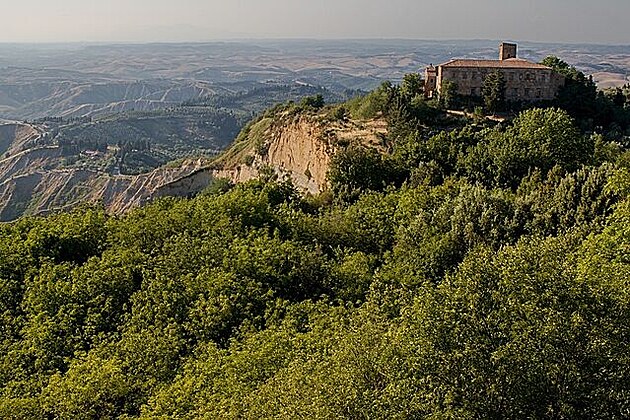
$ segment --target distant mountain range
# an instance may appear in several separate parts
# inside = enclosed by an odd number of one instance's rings
[[[374,88],[386,80],[399,82],[406,73],[421,72],[429,63],[440,63],[454,57],[471,58],[493,58],[499,41],[423,41],[401,40],[303,41],[260,41],[189,44],[105,45],[34,45],[0,44],[0,220],[11,220],[26,214],[39,214],[89,201],[101,202],[114,211],[125,210],[167,190],[185,191],[190,187],[173,187],[178,179],[186,179],[208,165],[209,159],[229,146],[248,121],[265,109],[287,101],[298,101],[307,96],[322,95],[327,103],[340,102]],[[556,55],[594,77],[602,87],[625,84],[630,66],[630,47],[519,43],[519,55],[538,62],[548,55]],[[239,171],[240,165],[223,168],[227,177],[237,180],[249,176]],[[318,188],[308,183],[325,176],[323,172],[302,182],[314,191]],[[306,171],[301,166],[291,172],[293,178],[299,181]],[[212,174],[206,170],[194,188],[198,189]],[[289,167],[297,163],[288,158],[282,165]],[[259,166],[268,164],[265,156],[259,157]]]
[[[103,45],[61,44],[40,45],[0,44],[0,118],[29,119],[50,116],[92,116],[132,110],[148,111],[172,106],[181,102],[217,95],[249,91],[261,83],[286,84],[301,84],[324,88],[336,94],[358,90],[370,90],[385,80],[399,81],[405,73],[422,71],[426,65],[445,61],[454,57],[466,58],[475,57],[484,58],[495,57],[497,41],[429,41],[397,40],[303,41],[243,41],[190,44]],[[528,43],[519,43],[520,56],[538,62],[547,55],[557,55],[586,73],[591,74],[604,86],[624,84],[630,68],[630,47]]]

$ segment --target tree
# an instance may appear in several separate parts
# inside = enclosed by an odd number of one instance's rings
[[[528,173],[535,168],[540,169],[543,176],[555,166],[559,166],[564,170],[572,171],[590,161],[594,146],[592,139],[581,134],[575,125],[575,121],[564,110],[553,108],[544,109],[535,108],[522,112],[514,121],[513,126],[505,130],[497,128],[486,132],[480,142],[459,156],[457,164],[459,170],[470,178],[483,184],[515,188]]]
[[[538,162],[532,162],[544,170],[548,170],[557,164],[569,170],[574,170],[581,164],[586,163],[593,152],[593,145],[591,139],[587,138],[580,133],[575,125],[575,122],[566,111],[559,109],[547,109],[535,108],[521,113],[515,121],[514,125],[507,134],[519,139],[524,148],[529,148],[528,152],[531,156],[535,156]]]
[[[458,88],[456,83],[446,80],[442,82],[439,93],[439,102],[442,108],[448,109],[450,107],[454,104],[456,97]]]
[[[335,194],[343,200],[354,201],[361,193],[369,190],[374,191],[380,191],[391,184],[400,184],[404,179],[404,173],[398,166],[394,159],[372,148],[354,144],[343,150],[338,152],[333,156],[327,177]]]
[[[311,107],[316,109],[320,109],[321,108],[325,105],[325,101],[322,95],[321,94],[317,94],[318,95],[303,98],[301,102],[301,105],[305,107]]]
[[[409,73],[404,76],[401,85],[401,93],[405,96],[411,98],[415,97],[417,95],[422,95],[424,91],[424,81],[418,73]]]
[[[496,70],[489,74],[484,80],[482,90],[484,102],[486,107],[489,111],[494,113],[503,110],[505,105],[505,81],[503,73],[500,70]]]
[[[594,118],[598,112],[597,105],[597,88],[591,76],[587,78],[584,74],[557,57],[553,56],[548,56],[543,60],[541,64],[550,67],[555,71],[565,77],[565,85],[559,90],[555,103],[561,108],[567,111],[573,118]]]

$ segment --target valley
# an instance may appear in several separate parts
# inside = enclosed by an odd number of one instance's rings
[[[454,57],[495,58],[497,42],[484,40],[472,41],[370,40],[325,41],[307,40],[258,40],[179,44],[0,44],[0,118],[23,120],[54,116],[74,117],[100,115],[132,110],[147,111],[171,107],[186,101],[246,92],[269,83],[292,86],[297,84],[324,88],[335,94],[349,96],[352,92],[372,90],[386,79],[398,83],[406,73],[422,71],[425,66],[446,61]],[[625,46],[532,43],[521,42],[521,57],[538,62],[548,55],[559,56],[582,71],[593,76],[604,87],[627,84],[630,70],[630,54]]]
[[[323,129],[330,121],[279,119],[271,127],[261,113],[276,105],[319,95],[329,104],[340,103],[369,91],[387,80],[399,83],[405,74],[422,71],[429,63],[440,63],[452,57],[494,57],[496,46],[492,41],[425,41],[395,40],[315,41],[301,40],[284,41],[264,40],[184,44],[80,44],[0,45],[0,221],[8,221],[28,214],[43,214],[87,203],[99,204],[114,212],[124,211],[163,195],[188,195],[197,193],[219,176],[238,182],[254,178],[271,166],[279,178],[288,177],[303,190],[314,194],[325,189],[326,167],[332,153],[332,145],[321,141],[329,137],[371,137],[376,143],[386,136],[386,128],[377,122],[351,120]],[[630,61],[626,47],[521,43],[521,56],[536,61],[550,54],[560,54],[567,62],[592,75],[603,87],[625,84]],[[237,135],[251,120],[255,130]],[[215,157],[235,142],[230,152],[215,161]]]

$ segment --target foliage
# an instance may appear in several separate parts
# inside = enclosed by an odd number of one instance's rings
[[[387,83],[366,97],[344,104],[349,113],[374,116],[380,112],[391,127],[383,149],[351,144],[333,157],[329,175],[332,190],[319,197],[303,197],[289,182],[263,178],[238,185],[217,178],[201,195],[188,199],[162,198],[121,216],[108,215],[99,208],[85,207],[69,213],[22,219],[0,226],[0,417],[5,418],[500,418],[625,418],[629,416],[630,256],[630,174],[626,146],[606,136],[581,133],[583,121],[558,108],[533,108],[502,124],[450,119],[419,94],[419,78],[409,75],[399,87]],[[292,103],[275,108],[251,124],[229,159],[239,158],[246,138],[264,139],[266,129],[286,112],[309,112]]]
[[[409,73],[404,76],[400,88],[401,92],[404,96],[412,98],[423,95],[424,93],[424,81],[419,73]]]
[[[456,83],[449,80],[446,80],[442,82],[439,94],[439,102],[441,106],[445,109],[451,108],[454,104],[457,98],[457,90],[458,88]]]
[[[460,156],[458,163],[460,170],[474,180],[492,185],[516,187],[524,176],[536,168],[545,174],[557,164],[570,172],[576,169],[581,165],[588,162],[592,155],[594,146],[591,139],[582,135],[575,126],[574,122],[564,110],[550,108],[546,109],[535,108],[521,113],[507,130],[503,131],[497,128],[486,133],[483,139],[469,150],[466,155]]]
[[[354,197],[358,197],[363,191],[381,191],[389,185],[402,183],[403,173],[397,166],[395,161],[374,149],[358,145],[351,145],[347,148],[334,155],[330,167],[328,176],[333,192],[345,200],[350,200]]]
[[[389,105],[394,97],[395,87],[389,82],[384,82],[381,86],[363,97],[357,97],[347,102],[347,106],[353,118],[360,119],[369,119],[386,113]]]
[[[323,96],[319,94],[315,96],[311,96],[303,98],[300,104],[303,107],[310,107],[315,109],[319,109],[323,107],[325,103]]]
[[[487,75],[484,80],[482,90],[483,99],[487,110],[493,113],[503,110],[505,103],[505,88],[506,83],[504,77],[503,72],[497,70]]]
[[[622,89],[613,89],[608,92],[598,91],[595,82],[589,77],[555,56],[549,56],[543,60],[542,64],[550,67],[565,77],[565,84],[560,90],[554,105],[566,110],[573,117],[580,121],[580,126],[585,130],[595,130],[606,134],[616,139],[622,138],[622,133],[630,127],[630,111],[626,105],[626,98]]]

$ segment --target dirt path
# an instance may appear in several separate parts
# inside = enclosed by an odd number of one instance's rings
[[[450,110],[446,110],[449,115],[463,116],[463,117],[472,118],[474,114],[470,113],[467,113],[463,111]],[[506,120],[506,118],[495,115],[486,115],[485,119],[494,121],[498,122],[502,122]]]

